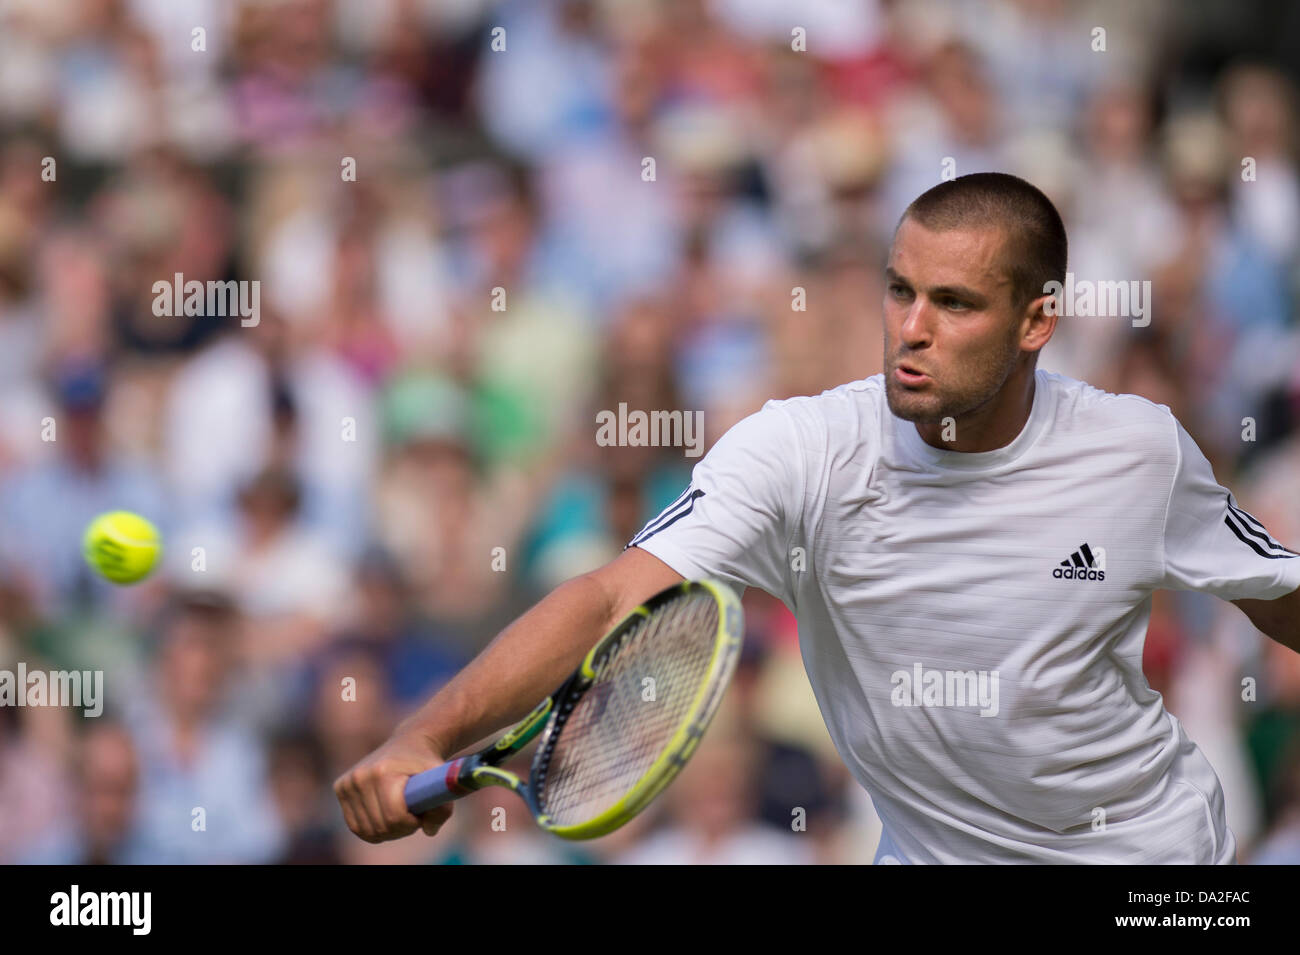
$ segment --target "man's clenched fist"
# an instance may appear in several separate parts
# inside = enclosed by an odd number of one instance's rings
[[[420,734],[399,732],[381,747],[362,760],[334,783],[334,791],[339,800],[346,823],[353,832],[367,842],[376,843],[404,837],[420,829],[432,837],[451,816],[452,805],[445,805],[418,816],[408,812],[404,792],[408,778],[445,761],[432,748],[426,738]]]

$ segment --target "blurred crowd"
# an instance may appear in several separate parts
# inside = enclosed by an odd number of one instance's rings
[[[594,415],[602,409],[702,409],[708,444],[769,398],[813,393],[881,372],[881,266],[898,213],[946,172],[1010,171],[1039,184],[1063,211],[1077,279],[1152,281],[1152,319],[1063,318],[1039,366],[1169,405],[1208,454],[1222,483],[1285,544],[1300,545],[1300,190],[1293,29],[1240,3],[1021,0],[0,0],[0,668],[103,669],[108,706],[97,720],[67,709],[0,707],[0,862],[858,862],[872,859],[880,824],[833,752],[801,668],[793,617],[778,601],[748,590],[746,659],[718,723],[681,779],[636,823],[599,843],[566,845],[537,833],[512,795],[462,801],[443,835],[369,847],[346,832],[330,784],[509,622],[561,581],[605,563],[686,484],[694,461],[679,448],[599,446]],[[1300,863],[1300,658],[1259,635],[1236,609],[1198,594],[1157,594],[1145,669],[1220,774],[1244,861]],[[81,532],[96,513],[136,510],[163,528],[165,566],[141,586],[116,588],[91,574],[81,556]],[[154,282],[259,281],[257,323],[222,314],[156,315]]]

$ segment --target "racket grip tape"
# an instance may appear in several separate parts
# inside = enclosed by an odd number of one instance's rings
[[[405,790],[405,799],[409,811],[418,815],[467,795],[472,789],[461,784],[460,778],[468,760],[460,758],[425,771],[409,778]]]

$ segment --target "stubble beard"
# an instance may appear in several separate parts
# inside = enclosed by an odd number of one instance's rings
[[[887,402],[891,412],[902,420],[919,423],[940,423],[947,418],[957,419],[978,409],[992,399],[1003,386],[1014,370],[1020,350],[1014,341],[1008,341],[1008,346],[1004,353],[980,363],[973,374],[944,391],[936,380],[925,392],[911,391],[896,381],[892,373],[897,364],[886,361],[885,385]]]

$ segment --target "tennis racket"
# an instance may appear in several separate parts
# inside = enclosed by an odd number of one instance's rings
[[[672,585],[636,608],[595,645],[576,672],[515,727],[487,748],[410,777],[405,790],[406,806],[417,815],[488,786],[504,786],[520,795],[542,829],[566,839],[589,839],[613,832],[645,808],[683,768],[713,717],[735,669],[742,644],[743,614],[739,599],[727,585],[715,580],[694,580]],[[527,780],[499,767],[541,733]]]

